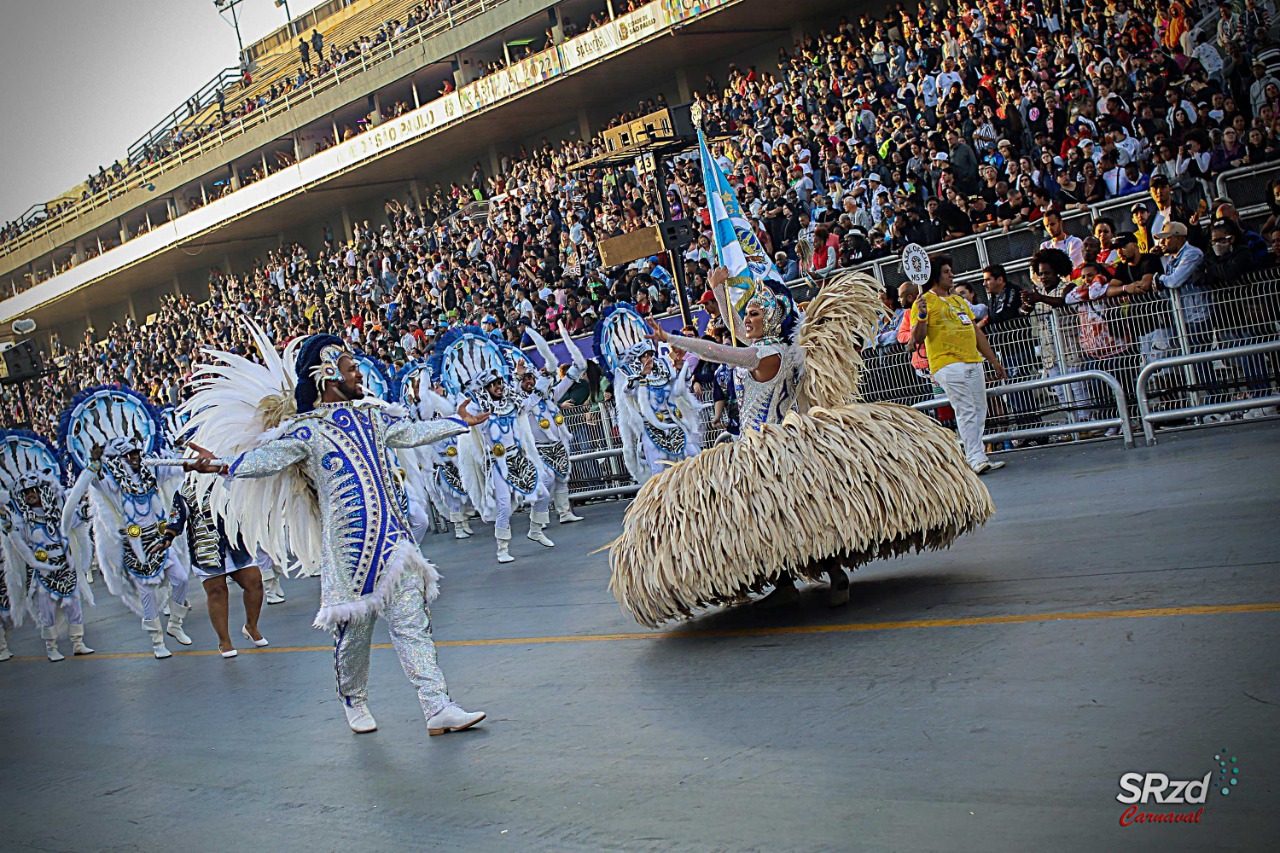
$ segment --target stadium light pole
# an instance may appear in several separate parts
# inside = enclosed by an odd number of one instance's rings
[[[222,16],[226,19],[226,13],[230,12],[231,18],[231,23],[236,33],[239,50],[238,59],[243,63],[244,48],[238,23],[238,15],[236,9],[243,0],[214,0],[214,6]]]

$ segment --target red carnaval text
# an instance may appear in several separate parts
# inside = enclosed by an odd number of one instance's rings
[[[1139,812],[1137,804],[1131,806],[1122,813],[1119,822],[1123,828],[1134,824],[1149,823],[1200,823],[1204,810],[1204,806],[1194,812],[1180,814],[1171,812],[1165,813]]]

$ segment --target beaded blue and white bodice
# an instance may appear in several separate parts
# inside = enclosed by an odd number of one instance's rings
[[[784,343],[762,343],[756,344],[757,353],[762,360],[771,355],[780,355],[781,361],[776,376],[765,382],[756,381],[749,369],[739,367],[734,370],[735,388],[738,400],[741,430],[756,429],[767,423],[780,423],[788,412],[795,410],[797,403],[802,355],[795,345]]]

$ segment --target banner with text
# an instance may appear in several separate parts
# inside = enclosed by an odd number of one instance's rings
[[[560,47],[564,69],[571,70],[593,62],[617,50],[624,48],[660,31],[667,26],[668,20],[664,2],[653,2],[602,26],[564,42]]]
[[[462,88],[459,93],[463,110],[469,112],[484,108],[538,84],[551,79],[563,73],[558,52],[553,48],[515,62],[510,66],[478,80]]]

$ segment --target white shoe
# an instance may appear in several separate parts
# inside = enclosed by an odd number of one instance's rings
[[[376,722],[364,700],[343,700],[343,707],[349,726],[354,733],[360,734],[373,732],[377,730]]]
[[[45,640],[47,657],[50,662],[59,662],[65,660],[65,658],[58,649],[56,640]]]
[[[169,609],[170,614],[167,621],[166,633],[182,645],[192,645],[192,641],[182,628],[185,617],[189,611],[189,606],[170,602]]]
[[[150,636],[153,648],[153,654],[156,659],[165,659],[171,657],[172,653],[168,650],[164,643],[164,635],[160,629],[159,619],[152,620],[143,620],[142,624],[144,629]]]
[[[269,580],[264,582],[264,601],[269,605],[284,603],[286,600],[278,577],[274,577]]]
[[[94,654],[95,650],[86,646],[82,639],[77,640],[73,638],[73,654],[77,656],[89,655]]]
[[[246,626],[242,626],[242,636],[251,642],[257,647],[265,647],[269,645],[269,641],[263,635],[261,639],[254,639],[248,631]]]
[[[234,658],[238,656],[238,650],[234,648],[228,651],[220,651],[221,657],[225,659]]]
[[[527,535],[528,539],[539,543],[546,547],[555,547],[555,543],[546,536],[542,529],[541,525],[531,525]]]
[[[992,471],[998,470],[1006,466],[1006,462],[998,460],[996,461],[988,461],[981,463],[973,469],[976,474],[980,476],[984,475]]]
[[[571,509],[570,511],[560,513],[558,517],[561,524],[565,524],[577,522],[584,520],[584,518],[573,513]]]
[[[460,523],[456,523],[455,526],[454,537],[458,540],[464,540],[470,538],[473,534],[465,529],[464,525]]]
[[[501,564],[506,564],[516,561],[509,553],[509,545],[511,534],[510,528],[504,528],[495,532],[495,537],[497,544],[497,561]]]
[[[0,662],[10,661],[14,656],[10,649],[6,647],[0,650]]]
[[[482,712],[467,712],[456,704],[451,703],[427,720],[428,732],[429,736],[435,736],[450,732],[463,731],[477,724],[486,718],[486,714]]]

